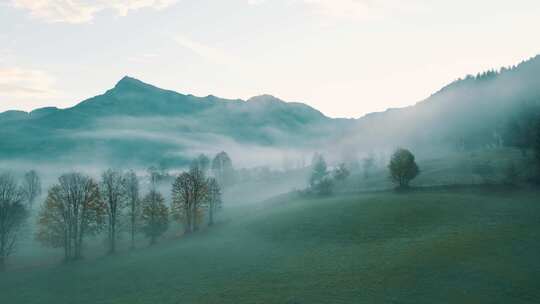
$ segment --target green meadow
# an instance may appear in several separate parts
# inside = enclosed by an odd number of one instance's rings
[[[186,237],[170,236],[153,247],[141,246],[133,251],[124,251],[112,256],[93,257],[74,264],[57,264],[13,270],[0,275],[0,303],[79,303],[163,303],[398,303],[538,303],[540,299],[540,207],[539,192],[528,190],[503,190],[492,187],[441,188],[414,191],[409,193],[379,192],[312,199],[287,196],[255,205],[230,206],[223,211],[216,226]]]

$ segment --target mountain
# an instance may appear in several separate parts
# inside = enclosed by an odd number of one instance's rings
[[[256,96],[245,101],[225,99],[214,96],[198,97],[161,89],[133,78],[125,77],[103,94],[86,100],[69,109],[45,108],[30,112],[12,111],[0,113],[0,160],[21,160],[75,162],[91,162],[104,161],[116,165],[124,163],[183,165],[198,153],[214,153],[223,150],[233,153],[233,158],[257,159],[261,162],[282,158],[292,151],[301,151],[306,155],[318,151],[325,151],[337,158],[352,154],[354,158],[362,153],[391,150],[398,146],[410,147],[417,151],[432,153],[443,150],[461,150],[507,146],[513,146],[527,149],[535,132],[536,121],[540,120],[540,55],[514,66],[459,79],[413,106],[369,114],[358,119],[333,119],[302,103],[286,102],[269,95]]]
[[[256,96],[246,101],[224,99],[213,96],[198,97],[161,89],[130,77],[124,77],[114,87],[103,94],[84,101],[69,109],[44,108],[28,113],[11,111],[0,114],[0,136],[2,143],[0,158],[7,159],[56,160],[64,161],[68,160],[101,159],[116,163],[125,161],[149,163],[170,162],[181,165],[196,153],[203,152],[214,153],[227,148],[240,150],[242,146],[301,148],[317,146],[320,139],[336,133],[346,120],[328,118],[318,111],[302,103],[289,103],[269,95]]]

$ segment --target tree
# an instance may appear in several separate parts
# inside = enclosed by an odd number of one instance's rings
[[[322,155],[316,154],[313,159],[312,164],[312,172],[310,176],[309,181],[310,190],[314,193],[320,195],[327,195],[331,193],[333,184],[328,171],[326,162]]]
[[[106,206],[108,235],[108,248],[110,255],[116,252],[116,240],[118,236],[118,228],[120,220],[122,208],[123,208],[126,198],[126,184],[124,178],[120,172],[109,169],[103,173],[100,188],[101,190],[101,194]]]
[[[312,172],[310,176],[309,183],[312,188],[316,186],[320,181],[327,177],[329,173],[327,169],[327,165],[325,160],[323,156],[318,154],[316,154],[313,159],[312,162]]]
[[[197,166],[193,165],[190,169],[189,173],[192,179],[192,200],[192,217],[193,230],[196,231],[199,229],[200,220],[203,218],[203,212],[202,205],[206,200],[208,192],[208,187],[207,180],[202,170]]]
[[[141,210],[139,192],[139,181],[137,176],[134,171],[129,171],[125,177],[125,187],[129,212],[129,225],[131,240],[131,248],[133,249],[135,246],[135,235],[137,228],[137,220],[139,219]]]
[[[334,170],[333,175],[335,180],[339,181],[343,181],[347,179],[350,175],[350,171],[349,171],[344,163],[342,163]]]
[[[157,168],[153,166],[152,166],[147,169],[147,170],[150,181],[150,184],[154,186],[159,183],[159,182],[161,179],[160,174]]]
[[[41,182],[39,176],[36,171],[32,170],[25,173],[23,181],[23,188],[24,194],[30,208],[32,207],[36,199],[42,193]]]
[[[37,238],[41,243],[54,248],[63,248],[65,261],[70,261],[82,258],[83,241],[85,236],[89,235],[93,235],[100,232],[105,223],[106,206],[101,199],[98,184],[91,178],[78,173],[63,174],[59,179],[59,183],[51,187],[48,191],[47,197],[38,217],[38,229]]]
[[[165,181],[169,179],[170,175],[164,163],[163,162],[159,164],[159,167],[152,166],[146,169],[150,180],[150,183],[156,185]]]
[[[182,172],[174,181],[172,187],[172,212],[176,220],[184,224],[184,233],[192,233],[192,213],[191,215],[192,207],[192,198],[191,194],[193,185],[192,184],[192,180],[189,172]]]
[[[214,224],[214,216],[216,212],[222,206],[221,191],[219,185],[215,178],[209,178],[207,183],[208,185],[207,201],[209,213],[209,218],[208,225],[211,226]]]
[[[204,175],[208,175],[208,173],[210,166],[210,161],[209,157],[204,154],[200,154],[196,159],[195,161],[197,164],[199,168],[203,173]]]
[[[187,172],[181,173],[174,181],[172,189],[172,210],[173,214],[177,220],[184,223],[185,229],[184,228],[185,233],[190,233],[193,231],[198,229],[198,222],[197,217],[201,211],[201,203],[205,200],[207,193],[207,184],[203,174],[196,165],[192,165],[191,169]]]
[[[151,245],[155,244],[157,239],[165,232],[166,232],[169,226],[169,211],[165,203],[165,201],[162,195],[153,188],[143,199],[141,216],[142,220],[142,230],[144,233],[150,240]]]
[[[388,167],[390,171],[390,176],[393,182],[397,184],[399,188],[405,188],[409,187],[410,181],[414,179],[420,172],[419,168],[415,161],[415,157],[408,149],[398,148],[392,156]]]
[[[218,153],[215,157],[212,162],[212,171],[214,176],[221,187],[224,188],[229,185],[233,183],[233,179],[234,171],[232,166],[232,162],[230,158],[227,153],[223,151],[223,152]]]
[[[28,214],[28,210],[24,204],[24,194],[22,189],[21,189],[12,175],[8,173],[4,173],[0,175],[0,271],[4,271],[6,266],[6,262],[9,256],[14,252],[17,239],[21,226],[23,225]]]

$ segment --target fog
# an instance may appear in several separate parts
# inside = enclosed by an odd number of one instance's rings
[[[267,298],[308,288],[310,295],[339,289],[345,281],[355,283],[345,291],[337,292],[325,303],[331,303],[365,281],[382,290],[403,290],[403,276],[421,273],[432,282],[447,286],[442,279],[421,271],[457,267],[467,264],[489,268],[509,259],[507,244],[518,241],[525,248],[537,246],[532,237],[517,239],[537,223],[534,213],[538,187],[536,127],[540,104],[539,83],[529,62],[513,68],[471,76],[453,83],[413,106],[373,113],[357,119],[332,119],[302,104],[284,102],[267,95],[248,101],[221,100],[212,96],[200,98],[159,89],[131,80],[76,107],[35,118],[0,120],[0,135],[4,140],[0,152],[0,174],[11,173],[21,185],[27,172],[35,169],[41,180],[42,191],[19,231],[15,251],[8,256],[6,273],[17,279],[11,280],[0,271],[0,288],[12,284],[10,290],[0,292],[0,299],[41,300],[31,294],[45,295],[47,303],[96,302],[161,300],[167,303],[188,299],[194,302],[222,303],[232,293],[229,303],[267,303],[257,291],[268,286],[274,289]],[[95,218],[84,219],[103,230],[83,237],[82,258],[70,259],[66,243],[58,242],[58,226],[43,232],[44,227],[73,215],[67,212],[46,217],[59,201],[69,201],[71,188],[84,192]],[[125,173],[132,170],[139,181],[139,198],[133,200],[142,211],[130,219]],[[489,265],[480,254],[486,247],[505,258]],[[82,174],[76,187],[58,177],[75,172]],[[442,276],[459,279],[476,267],[469,267]],[[31,281],[30,292],[14,292],[18,282]],[[117,189],[103,181],[106,170],[113,181],[118,178]],[[279,303],[301,303],[294,298],[279,298]],[[133,244],[130,224],[137,227]],[[81,229],[69,227],[64,235]],[[110,237],[114,221],[117,235]],[[111,239],[117,241],[115,249],[111,250]],[[524,256],[529,263],[538,259]],[[218,292],[208,292],[219,285]],[[118,193],[119,201],[111,199]]]

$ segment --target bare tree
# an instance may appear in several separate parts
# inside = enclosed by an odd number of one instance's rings
[[[83,241],[85,236],[95,234],[99,232],[105,223],[106,205],[101,201],[98,185],[92,178],[83,175],[79,173],[71,173],[60,176],[58,184],[54,185],[49,189],[46,201],[41,210],[38,219],[39,229],[37,235],[37,239],[44,244],[56,248],[63,248],[65,261],[69,261],[82,258]]]
[[[137,228],[137,221],[140,215],[141,210],[140,206],[139,189],[139,181],[137,176],[134,171],[129,171],[125,177],[125,181],[127,200],[129,208],[129,213],[131,244],[132,250],[135,246],[135,235]]]
[[[219,185],[215,178],[209,178],[207,183],[208,183],[207,203],[208,205],[209,218],[208,225],[211,226],[214,224],[214,216],[216,212],[222,205],[221,192]]]
[[[172,204],[173,214],[176,219],[184,223],[185,229],[185,233],[190,233],[195,230],[198,230],[199,223],[198,216],[201,212],[201,207],[207,195],[207,184],[203,173],[196,165],[192,165],[190,171],[180,174],[175,180],[173,184],[172,195],[173,200]]]
[[[192,165],[189,172],[191,176],[193,185],[192,192],[193,202],[192,206],[193,210],[192,214],[194,217],[192,221],[193,225],[193,230],[198,231],[200,223],[204,216],[202,205],[206,199],[208,192],[208,186],[206,178],[203,171],[198,167],[200,166]]]
[[[174,181],[172,187],[172,211],[175,219],[184,224],[184,233],[192,233],[192,213],[191,215],[192,207],[192,187],[193,189],[192,178],[188,172],[182,172]]]
[[[116,252],[116,240],[118,236],[118,228],[120,220],[122,208],[123,208],[126,198],[126,184],[123,176],[120,172],[109,169],[103,173],[100,188],[102,197],[105,203],[108,219],[108,248],[110,255]]]
[[[23,181],[23,189],[25,197],[31,209],[36,199],[41,193],[42,190],[41,185],[41,181],[36,171],[32,170],[25,173]]]
[[[218,153],[215,157],[212,162],[212,171],[215,178],[222,188],[224,188],[233,183],[234,170],[232,166],[232,162],[228,154],[225,151]]]
[[[23,224],[28,214],[26,207],[23,203],[24,199],[24,195],[13,176],[8,173],[0,174],[0,271],[5,270],[7,258],[14,252],[15,247],[20,228]]]
[[[149,239],[151,245],[156,243],[157,238],[161,236],[168,228],[169,224],[169,211],[166,205],[163,197],[160,193],[153,189],[143,198],[142,215],[141,214],[143,225],[142,230]]]
[[[199,168],[203,173],[203,174],[207,175],[210,165],[210,159],[204,154],[200,154],[195,161],[197,164]]]

